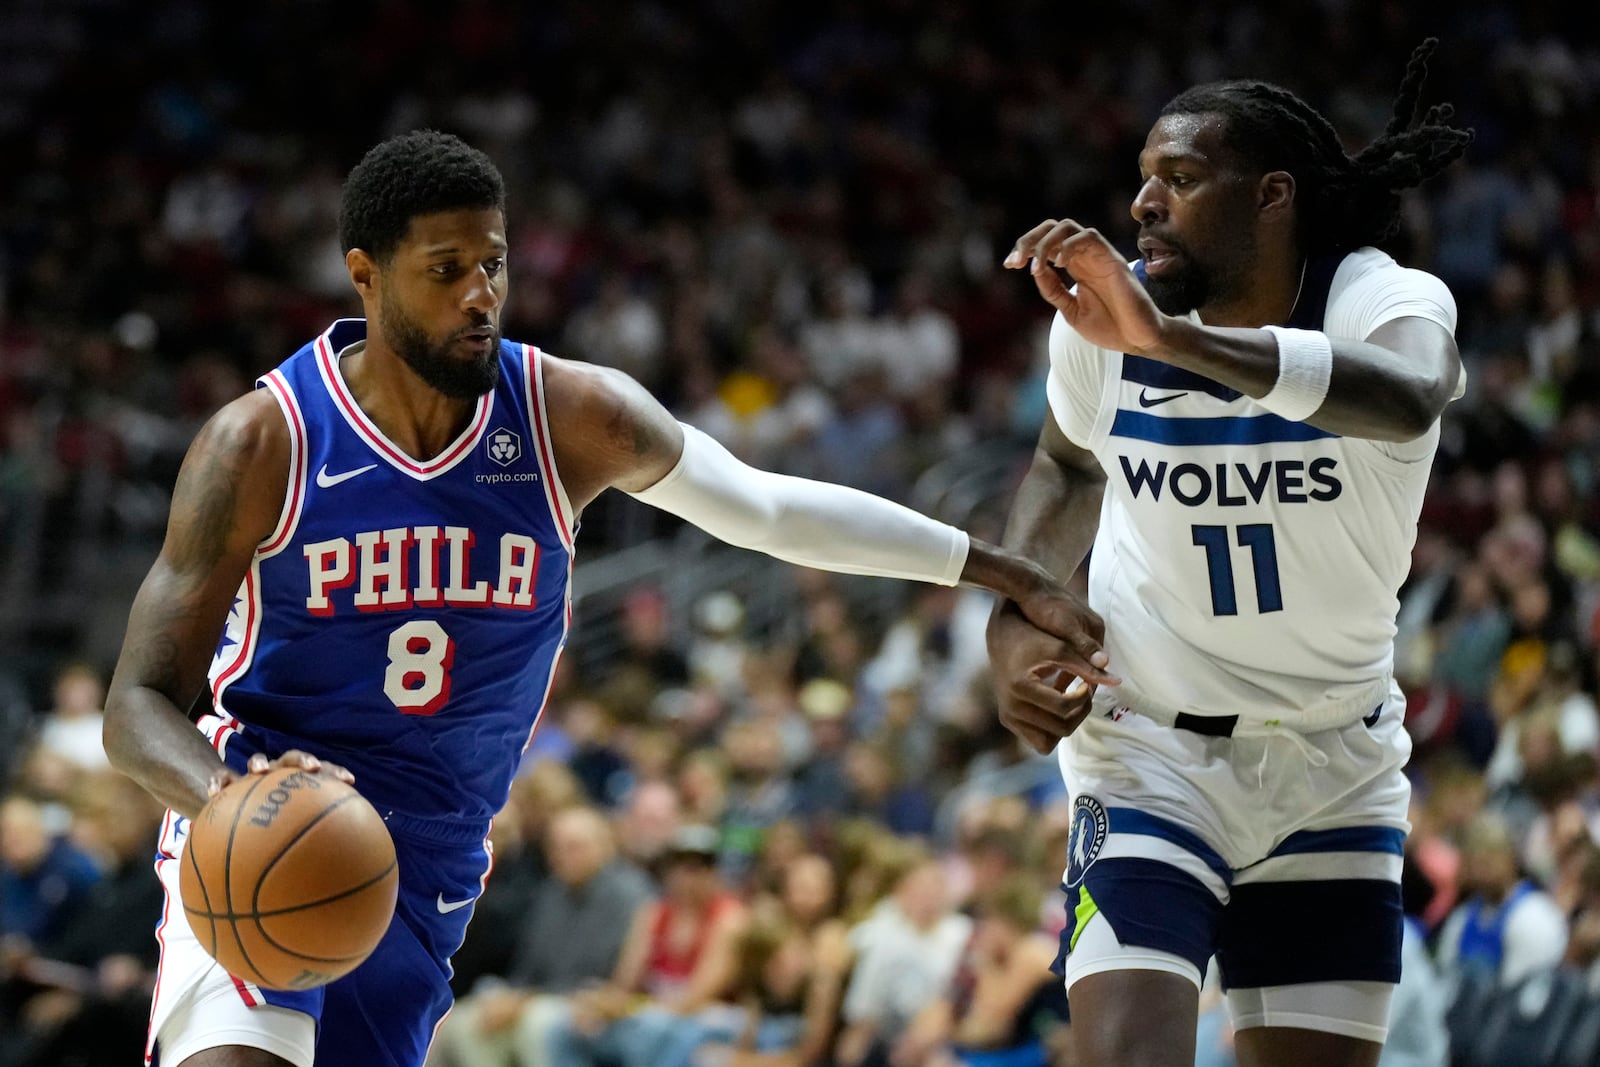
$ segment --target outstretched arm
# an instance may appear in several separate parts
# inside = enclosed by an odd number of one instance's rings
[[[617,373],[567,365],[569,373],[585,379],[585,395],[568,394],[578,405],[559,426],[565,435],[588,444],[582,456],[573,456],[583,486],[601,481],[689,521],[730,544],[761,551],[795,564],[831,571],[981,587],[1012,601],[1036,624],[1062,638],[1059,667],[1105,682],[1103,653],[1082,622],[1086,607],[1042,566],[1011,551],[969,537],[966,533],[891,501],[844,486],[772,473],[745,465],[706,434],[682,424],[632,379]]]
[[[1161,312],[1128,269],[1124,259],[1099,232],[1069,220],[1047,220],[1020,238],[1004,264],[1014,269],[1029,268],[1041,295],[1087,340],[1102,347],[1134,353],[1198,373],[1259,400],[1275,390],[1286,364],[1279,336],[1265,329],[1208,326]],[[1426,433],[1455,393],[1460,373],[1459,353],[1450,330],[1431,319],[1413,316],[1386,322],[1361,341],[1323,337],[1331,350],[1324,394],[1302,421],[1343,436],[1389,441],[1410,441]],[[1052,267],[1064,269],[1078,285],[1075,293]]]

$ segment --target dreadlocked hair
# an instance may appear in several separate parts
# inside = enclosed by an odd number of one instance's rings
[[[1473,130],[1449,125],[1455,109],[1443,102],[1427,109],[1420,124],[1414,125],[1428,60],[1439,43],[1430,36],[1412,52],[1384,134],[1355,156],[1347,155],[1333,123],[1294,93],[1270,82],[1234,80],[1203,84],[1182,92],[1163,108],[1160,115],[1212,113],[1223,115],[1225,143],[1247,164],[1263,173],[1283,169],[1295,178],[1300,243],[1309,253],[1337,253],[1383,242],[1400,229],[1401,193],[1433,178],[1463,154],[1473,138]]]

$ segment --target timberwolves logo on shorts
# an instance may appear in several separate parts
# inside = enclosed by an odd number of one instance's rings
[[[1082,795],[1075,800],[1068,850],[1069,854],[1067,872],[1066,889],[1075,889],[1081,884],[1088,869],[1098,856],[1105,842],[1109,826],[1106,810],[1098,800],[1090,796]]]
[[[516,461],[523,453],[519,435],[505,428],[497,428],[490,433],[487,444],[488,456],[501,466],[508,466]]]

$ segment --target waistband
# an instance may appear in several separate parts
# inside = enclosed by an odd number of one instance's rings
[[[1253,709],[1230,715],[1203,715],[1172,708],[1150,698],[1125,680],[1121,686],[1098,691],[1107,695],[1113,710],[1126,709],[1165,726],[1214,737],[1258,736],[1287,730],[1303,734],[1342,728],[1363,720],[1370,726],[1376,723],[1390,696],[1390,678],[1384,677],[1336,701],[1329,701],[1315,707],[1283,710]]]
[[[428,817],[405,814],[386,805],[382,798],[367,797],[382,817],[392,836],[419,844],[453,848],[481,846],[488,836],[490,823],[487,819],[465,818],[453,815]],[[251,755],[260,752],[275,754],[262,747],[258,734],[232,716],[207,713],[199,718],[197,725],[232,769],[242,774]],[[306,745],[308,751],[315,751],[315,745]]]
[[[481,847],[488,837],[490,828],[489,821],[465,819],[458,817],[427,818],[404,814],[375,805],[393,837],[421,844],[455,848]]]

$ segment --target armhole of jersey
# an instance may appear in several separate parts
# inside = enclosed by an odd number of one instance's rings
[[[545,391],[542,374],[542,353],[534,346],[523,344],[524,376],[529,420],[535,436],[545,496],[556,526],[570,554],[574,548],[573,540],[576,530],[574,512],[556,469],[554,451],[545,399]]]
[[[275,555],[287,545],[297,527],[306,496],[308,451],[304,419],[292,390],[281,371],[275,370],[260,378],[260,383],[272,393],[288,425],[290,445],[290,459],[285,497],[277,523],[269,536],[262,541],[255,554],[258,559]]]
[[[1089,441],[1091,451],[1097,451],[1103,446],[1111,431],[1117,412],[1122,380],[1123,353],[1119,352],[1106,352],[1104,359],[1104,378],[1095,419]]]

